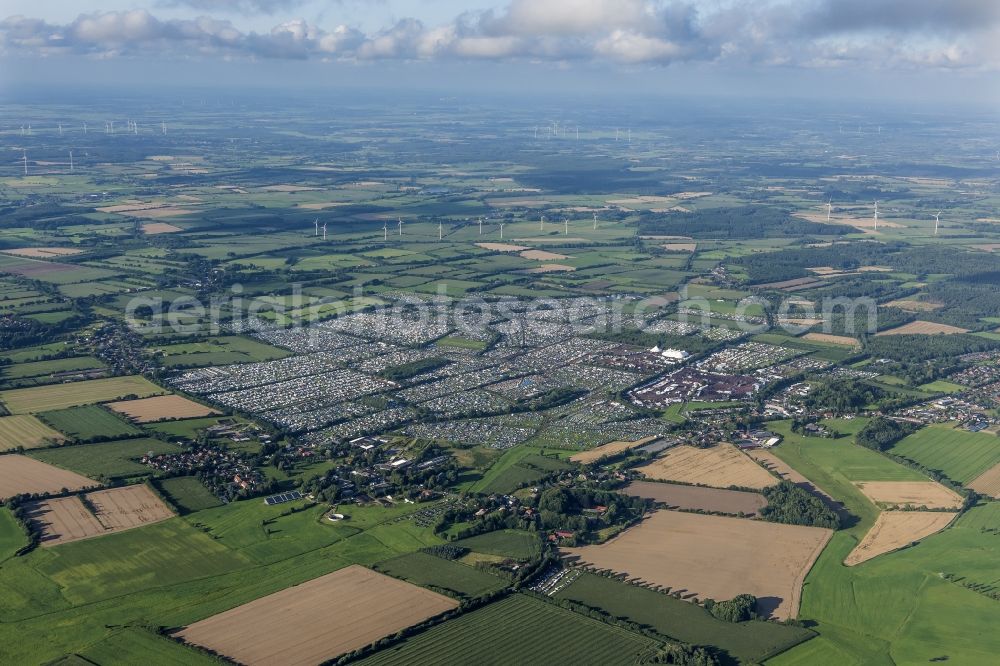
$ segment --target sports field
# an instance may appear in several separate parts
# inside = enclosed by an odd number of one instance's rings
[[[921,429],[900,441],[891,449],[892,453],[914,461],[927,468],[939,470],[951,479],[960,483],[968,483],[993,466],[1000,462],[1000,436],[984,433],[974,433],[954,427],[953,424],[935,424]]]
[[[326,575],[253,601],[183,628],[176,635],[187,642],[202,646],[244,664],[282,663],[291,666],[311,666],[367,645],[383,637],[457,607],[458,601],[357,565],[352,565]],[[336,619],[327,614],[335,609]]]
[[[60,492],[62,489],[75,490],[99,485],[97,481],[23,455],[10,454],[0,456],[0,500],[19,494],[39,494]]]
[[[720,444],[709,448],[702,449],[684,445],[673,447],[651,463],[635,468],[651,479],[703,485],[724,488],[732,486],[761,489],[778,484],[778,479],[731,444]]]
[[[196,418],[221,414],[216,410],[178,395],[164,395],[140,399],[108,403],[107,408],[126,416],[137,423],[145,423],[166,420]]]
[[[61,409],[80,405],[104,402],[132,395],[142,397],[165,393],[163,389],[140,376],[128,376],[89,380],[78,382],[4,391],[0,392],[0,399],[10,412],[15,414],[34,413]]]
[[[563,554],[595,569],[608,569],[702,598],[726,600],[743,593],[753,594],[760,599],[758,612],[779,619],[796,617],[803,579],[831,536],[831,530],[726,517],[659,510],[640,523],[603,544],[562,549]]]
[[[65,436],[30,415],[15,415],[11,416],[0,417],[0,452],[12,450],[22,447],[28,449],[57,443],[66,440]]]
[[[448,621],[407,639],[400,644],[381,651],[358,663],[367,666],[435,666],[441,664],[473,664],[485,666],[498,666],[548,664],[622,666],[635,664],[641,655],[649,653],[656,643],[652,639],[583,616],[549,603],[517,594]]]

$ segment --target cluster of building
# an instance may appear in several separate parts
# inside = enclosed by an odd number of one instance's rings
[[[662,408],[675,403],[694,401],[719,401],[742,400],[749,398],[762,387],[760,380],[752,376],[712,372],[689,366],[672,372],[629,392],[630,397],[637,406],[648,408]]]

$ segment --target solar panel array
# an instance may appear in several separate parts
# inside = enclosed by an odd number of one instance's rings
[[[295,491],[291,491],[267,497],[264,502],[268,505],[275,505],[291,501],[297,500],[302,498],[302,494],[297,490]]]

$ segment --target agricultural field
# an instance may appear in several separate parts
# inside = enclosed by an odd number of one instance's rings
[[[107,403],[107,408],[127,417],[132,421],[139,424],[168,420],[198,418],[220,414],[219,411],[178,395],[165,395],[141,399]]]
[[[743,663],[762,663],[766,659],[813,637],[814,633],[807,629],[760,621],[733,623],[717,619],[702,607],[647,588],[588,573],[584,573],[556,594],[554,598],[572,600],[590,607],[599,608],[615,617],[625,618],[635,623],[652,627],[661,634],[693,645],[711,645],[725,652],[727,656]]]
[[[681,591],[692,597],[726,600],[745,592],[758,597],[758,612],[767,617],[785,619],[797,617],[803,580],[832,535],[830,530],[818,528],[768,523],[743,519],[661,510],[606,543],[560,550],[564,555],[581,565],[623,573],[650,583]],[[684,539],[675,538],[677,534],[684,534]]]
[[[97,486],[98,482],[92,479],[23,455],[9,454],[0,456],[0,499],[5,499],[18,494],[33,494],[58,493],[64,489],[75,490]]]
[[[475,552],[521,560],[525,560],[535,557],[540,553],[541,545],[538,535],[528,532],[516,530],[499,530],[455,541],[453,545],[467,548]]]
[[[733,486],[744,488],[762,489],[777,484],[778,480],[753,460],[730,444],[720,444],[706,449],[687,446],[678,446],[670,449],[654,461],[636,469],[651,479],[726,488]]]
[[[184,514],[198,511],[219,506],[221,502],[195,477],[189,476],[182,476],[168,478],[156,481],[159,488],[178,509]]]
[[[313,665],[365,646],[379,639],[456,607],[459,603],[449,598],[359,566],[352,565],[318,578],[264,597],[182,628],[175,635],[186,642],[204,647],[241,663],[267,663],[279,661],[291,665]],[[303,622],[304,618],[321,617],[329,608],[337,608],[344,622]]]
[[[0,401],[12,414],[36,413],[61,409],[83,405],[110,401],[132,395],[142,397],[164,393],[164,390],[140,376],[127,376],[48,386],[9,390],[0,392]]]
[[[65,441],[66,437],[33,416],[27,415],[15,415],[13,416],[0,417],[0,452],[10,451],[20,448],[28,449],[53,445]]]
[[[570,457],[570,461],[582,464],[587,464],[595,462],[605,457],[618,455],[633,448],[640,447],[655,441],[658,437],[652,436],[631,442],[625,441],[610,442],[594,448],[590,450],[575,454]]]
[[[982,495],[996,499],[1000,499],[1000,463],[994,465],[965,485],[971,489]]]
[[[137,476],[151,475],[153,470],[137,461],[150,453],[156,454],[177,452],[181,449],[173,444],[150,438],[137,438],[104,443],[85,444],[33,451],[30,455],[40,461],[95,478],[123,478]]]
[[[41,543],[45,546],[53,546],[73,541],[109,534],[166,520],[174,515],[147,486],[139,484],[88,493],[84,495],[45,500],[27,506],[29,515],[40,524],[42,531]]]
[[[861,492],[875,504],[884,506],[891,509],[915,508],[936,509],[947,509],[956,510],[961,507],[963,500],[961,495],[934,481],[913,482],[885,481],[881,482],[860,482],[856,484]]]
[[[473,597],[505,587],[505,583],[497,577],[481,571],[471,566],[421,552],[415,552],[378,563],[375,568],[382,573],[453,596],[466,597]]]
[[[884,554],[910,545],[947,527],[955,517],[954,513],[938,511],[883,511],[861,541],[844,560],[845,565],[854,566]]]
[[[650,653],[656,644],[652,639],[611,626],[544,602],[517,593],[506,598],[424,631],[359,662],[365,666],[428,666],[443,663],[496,665],[545,663],[557,654],[561,663],[572,664],[590,663],[611,666],[634,664],[640,656]]]
[[[938,470],[954,481],[965,484],[971,481],[995,465],[1000,462],[1000,436],[983,433],[972,433],[947,424],[936,424],[924,428],[896,443],[890,452],[914,461],[929,469]]]
[[[626,494],[650,499],[659,504],[663,504],[670,508],[751,516],[755,514],[768,503],[763,496],[757,493],[666,483],[637,481],[631,483],[620,491]]]
[[[143,431],[108,411],[105,406],[97,405],[88,405],[40,413],[39,417],[54,428],[75,440],[84,442],[99,438],[104,439],[112,439],[140,435]]]

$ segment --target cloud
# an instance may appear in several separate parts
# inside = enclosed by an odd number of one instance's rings
[[[428,25],[415,18],[403,18],[380,30],[366,33],[344,24],[325,28],[301,19],[284,20],[265,32],[243,31],[224,18],[160,19],[145,10],[84,13],[66,25],[53,25],[39,19],[16,16],[0,21],[0,48],[4,53],[37,56],[68,53],[99,57],[173,56],[263,59],[408,60],[471,60],[586,61],[664,65],[694,61],[812,67],[842,66],[1000,69],[1000,2],[993,0],[521,0],[511,0],[501,9],[464,13],[441,25]],[[168,0],[172,2],[218,10],[276,11],[299,5],[298,0]]]
[[[188,7],[201,11],[246,14],[262,14],[271,15],[281,12],[293,10],[307,3],[309,0],[160,0],[157,4],[162,7]]]

